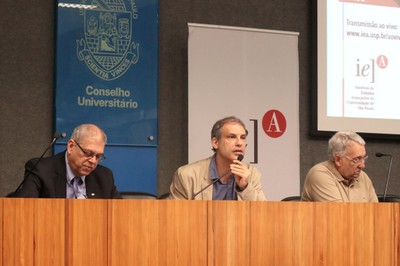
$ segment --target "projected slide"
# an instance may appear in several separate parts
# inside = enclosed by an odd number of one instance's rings
[[[400,5],[400,1],[371,1],[365,0],[349,1],[327,1],[326,41],[327,69],[326,81],[327,85],[327,103],[326,110],[329,117],[391,119],[400,119]]]

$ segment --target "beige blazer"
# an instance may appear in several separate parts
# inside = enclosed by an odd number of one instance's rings
[[[209,175],[209,169],[212,156],[211,157],[189,164],[179,167],[175,173],[170,188],[170,192],[169,199],[193,199],[193,195],[204,188],[212,182]],[[237,190],[238,200],[261,201],[265,201],[266,198],[262,189],[260,180],[261,174],[257,168],[251,165],[246,164],[248,168],[251,172],[248,185],[245,190],[239,192]],[[206,189],[195,197],[195,200],[212,200],[213,186],[211,185]]]

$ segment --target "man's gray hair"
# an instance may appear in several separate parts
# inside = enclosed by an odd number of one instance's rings
[[[79,142],[80,141],[83,139],[88,138],[95,137],[100,133],[104,141],[104,143],[107,143],[107,137],[103,130],[97,126],[93,124],[81,124],[75,128],[70,138]]]
[[[331,158],[333,161],[336,155],[338,155],[343,156],[348,146],[354,143],[354,142],[365,146],[366,143],[362,137],[356,133],[351,131],[337,131],[331,138],[328,143],[328,154]]]

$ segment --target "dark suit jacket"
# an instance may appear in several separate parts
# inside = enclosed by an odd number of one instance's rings
[[[67,179],[66,174],[65,151],[54,156],[43,158],[35,168],[35,164],[38,158],[29,160],[25,165],[25,175],[24,180],[20,187],[13,193],[12,197],[41,198],[66,198],[66,191]],[[106,167],[99,165],[97,165],[96,169],[89,174],[85,179],[86,191],[86,195],[88,198],[107,199],[122,198],[116,188],[112,171]]]

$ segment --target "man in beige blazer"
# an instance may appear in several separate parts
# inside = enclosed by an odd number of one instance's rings
[[[211,132],[211,144],[214,155],[208,158],[189,164],[182,166],[175,172],[173,180],[170,187],[170,192],[169,199],[206,200],[243,200],[262,201],[266,200],[260,181],[261,173],[257,168],[242,161],[247,146],[246,139],[248,133],[243,122],[234,116],[231,116],[218,120],[214,125]]]

